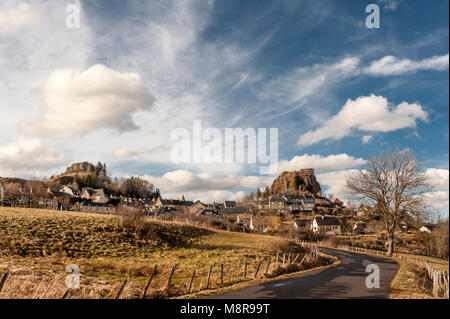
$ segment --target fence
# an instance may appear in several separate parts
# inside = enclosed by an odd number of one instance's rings
[[[209,265],[207,272],[202,275],[199,268],[191,270],[191,275],[182,278],[185,282],[179,283],[179,287],[175,287],[173,279],[177,271],[182,272],[177,268],[177,264],[172,265],[166,278],[159,278],[165,281],[164,287],[150,287],[157,274],[158,267],[155,265],[145,285],[140,293],[140,298],[145,299],[150,296],[151,289],[160,297],[179,296],[201,291],[228,286],[239,282],[255,280],[259,278],[268,277],[273,278],[292,271],[298,271],[300,266],[314,266],[319,256],[319,251],[316,245],[303,254],[295,252],[285,253],[278,253],[274,256],[268,256],[264,259],[255,260],[251,263],[248,258],[239,261],[237,265],[227,265],[225,268],[223,263],[216,265]],[[130,278],[126,278],[120,285],[116,292],[112,291],[112,297],[119,300],[130,283]],[[14,279],[14,274],[6,270],[1,277],[0,282],[0,295],[10,280]],[[59,298],[63,299],[70,298],[72,293],[77,288],[68,288]],[[199,286],[194,291],[194,280],[201,278]],[[290,268],[291,264],[299,267]],[[183,272],[186,273],[186,268]]]
[[[441,271],[434,269],[430,263],[425,260],[410,257],[394,253],[393,256],[394,258],[398,258],[402,260],[407,260],[423,267],[426,269],[426,273],[428,277],[432,282],[433,290],[433,296],[436,298],[442,297],[449,298],[449,275],[447,271]],[[344,250],[371,254],[376,255],[382,255],[386,256],[386,252],[382,251],[357,247],[346,245],[337,245],[333,246],[326,242],[319,242],[318,245],[327,247],[336,248]],[[303,245],[317,245],[317,243],[299,242]]]

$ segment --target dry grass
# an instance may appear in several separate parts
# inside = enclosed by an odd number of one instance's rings
[[[81,288],[71,291],[69,298],[114,298],[124,279],[130,279],[120,298],[139,298],[155,264],[158,270],[149,290],[149,297],[158,298],[168,297],[163,292],[172,263],[177,265],[172,281],[171,297],[185,294],[194,268],[196,273],[191,292],[195,293],[204,289],[209,266],[213,266],[210,288],[214,289],[250,281],[254,274],[258,263],[262,262],[258,277],[263,278],[269,256],[273,261],[268,273],[275,271],[277,267],[274,263],[277,252],[281,263],[284,253],[287,259],[288,254],[303,256],[307,251],[299,245],[277,237],[221,231],[217,231],[170,222],[150,222],[139,228],[145,230],[144,234],[138,234],[122,224],[120,218],[115,216],[27,209],[0,208],[0,275],[8,269],[11,275],[4,289],[0,294],[0,298],[60,298],[66,290],[65,284],[66,266],[70,264],[79,265],[81,276]],[[328,258],[321,257],[314,263],[309,264],[306,268],[329,264]],[[224,284],[220,286],[219,275],[219,264],[224,264]],[[247,278],[242,278],[244,259],[248,262]],[[304,268],[285,271],[298,271]]]
[[[427,276],[424,268],[412,262],[401,259],[396,259],[399,265],[399,269],[395,277],[391,283],[392,292],[390,296],[391,299],[432,299],[432,282]]]

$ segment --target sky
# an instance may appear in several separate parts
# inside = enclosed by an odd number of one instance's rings
[[[326,0],[244,1],[225,0],[105,1],[93,0],[47,1],[3,0],[0,4],[0,176],[33,177],[43,178],[61,173],[72,163],[81,161],[104,162],[113,176],[140,176],[154,183],[166,197],[197,199],[209,202],[241,198],[250,192],[270,184],[280,171],[313,168],[325,193],[346,199],[345,178],[353,172],[364,168],[370,158],[387,149],[410,149],[423,164],[436,189],[426,195],[435,210],[448,214],[449,198],[449,79],[449,4],[447,0],[358,0],[336,1]],[[177,142],[170,136],[179,127],[193,133],[193,121],[201,121],[202,129],[215,128],[222,132],[227,128],[278,128],[278,170],[269,174],[261,174],[258,163],[175,163],[170,154]],[[380,28],[366,28],[366,6],[373,3],[380,7]],[[73,4],[79,11],[79,25],[67,23],[74,20]]]

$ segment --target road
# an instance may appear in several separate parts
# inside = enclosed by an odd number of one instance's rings
[[[390,291],[390,283],[396,274],[398,267],[397,263],[390,259],[357,253],[350,252],[326,248],[320,248],[320,251],[337,257],[343,262],[339,265],[326,269],[314,271],[297,277],[265,283],[260,285],[233,291],[220,295],[211,297],[217,299],[305,299],[309,298],[322,299],[332,299],[365,298],[369,299],[378,298],[388,298]],[[367,288],[365,282],[369,273],[366,273],[366,266],[370,264],[375,264],[379,266],[380,272],[380,288]]]

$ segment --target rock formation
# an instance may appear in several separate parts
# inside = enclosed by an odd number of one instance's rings
[[[308,194],[312,195],[321,196],[322,192],[320,185],[316,179],[314,173],[314,169],[301,169],[297,171],[288,172],[286,171],[281,173],[273,182],[271,188],[271,194],[293,194],[297,195]]]
[[[71,166],[67,168],[65,174],[84,173],[93,173],[96,171],[94,165],[88,162],[82,162],[80,163],[75,163],[71,165]]]

